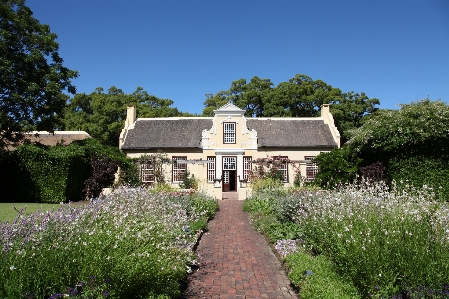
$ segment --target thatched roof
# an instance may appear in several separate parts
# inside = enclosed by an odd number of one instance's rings
[[[333,148],[337,146],[333,138],[328,125],[322,120],[287,119],[277,118],[265,119],[247,119],[247,126],[249,130],[254,129],[258,134],[258,147],[329,147]]]
[[[138,119],[135,123],[133,129],[128,130],[122,149],[126,150],[151,149],[160,149],[201,148],[202,131],[211,129],[213,122],[213,118],[189,118],[160,119]],[[258,142],[258,147],[289,147],[308,148],[319,147],[332,148],[337,147],[329,127],[322,119],[312,120],[311,119],[273,118],[269,119],[265,118],[256,119],[252,118],[247,120],[247,126],[249,130],[253,129],[257,132]]]

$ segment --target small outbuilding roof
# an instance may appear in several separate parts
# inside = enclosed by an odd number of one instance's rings
[[[51,133],[47,131],[33,131],[25,133],[25,139],[32,143],[38,142],[44,145],[53,146],[57,145],[59,143],[63,143],[67,145],[76,140],[81,140],[92,137],[86,132],[84,131],[55,131]]]

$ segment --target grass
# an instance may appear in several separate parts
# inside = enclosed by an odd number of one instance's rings
[[[5,222],[9,222],[9,223],[13,222],[20,212],[17,211],[22,211],[23,215],[30,215],[39,211],[44,211],[57,210],[62,206],[59,204],[54,204],[32,203],[0,203],[0,223]]]

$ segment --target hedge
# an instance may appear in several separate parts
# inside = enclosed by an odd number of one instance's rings
[[[30,202],[55,203],[73,201],[79,201],[85,199],[85,183],[92,175],[92,157],[97,156],[106,157],[116,162],[125,169],[132,169],[132,162],[117,148],[104,146],[94,139],[89,138],[84,140],[76,141],[67,146],[62,145],[53,147],[29,144],[20,146],[14,151],[0,153],[0,186],[1,202]],[[109,181],[102,187],[107,187],[113,183]],[[133,180],[124,176],[124,182]]]
[[[421,187],[425,185],[434,189],[435,195],[435,199],[443,201],[449,201],[449,155],[442,153],[439,155],[409,155],[395,156],[390,158],[387,164],[386,178],[390,182],[394,180],[400,187],[404,187],[407,185],[417,187]]]

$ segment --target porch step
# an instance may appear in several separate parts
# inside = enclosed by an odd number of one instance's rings
[[[237,200],[239,199],[238,194],[238,192],[223,192],[222,195],[222,199],[225,200]]]

